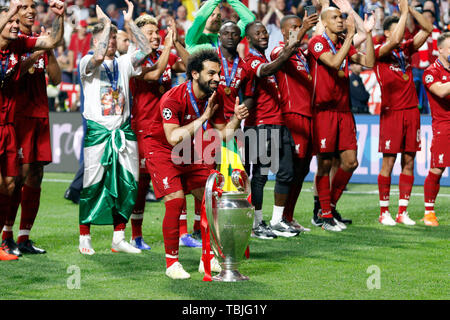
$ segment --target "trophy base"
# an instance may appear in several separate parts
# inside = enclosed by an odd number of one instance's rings
[[[246,281],[249,280],[249,277],[243,275],[237,270],[222,270],[221,273],[213,277],[212,278],[213,281],[230,282]]]

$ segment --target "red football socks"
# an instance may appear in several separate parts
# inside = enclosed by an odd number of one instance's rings
[[[21,210],[21,218],[19,232],[17,243],[21,243],[27,241],[29,237],[29,232],[33,226],[36,217],[39,209],[40,200],[41,188],[37,188],[31,187],[25,184],[22,189]]]
[[[80,235],[83,236],[90,235],[90,224],[81,224],[79,225]]]
[[[194,233],[196,231],[200,231],[201,227],[200,228],[201,214],[201,205],[202,201],[194,197],[195,203],[195,215],[193,229]]]
[[[16,217],[19,205],[20,205],[21,199],[21,192],[22,194],[21,188],[16,188],[13,193],[10,199],[10,205],[8,213],[5,216],[5,220],[4,225],[5,229],[7,228],[10,230],[3,230],[2,239],[3,240],[8,239],[12,239],[13,237],[13,233],[12,228],[15,222]]]
[[[331,203],[330,179],[328,175],[324,176],[316,176],[316,187],[322,211],[322,213],[321,217],[324,218],[332,218]]]
[[[425,180],[424,187],[424,193],[425,211],[433,211],[434,209],[434,203],[440,188],[440,182],[441,176],[435,174],[430,171],[427,176]]]
[[[351,172],[344,171],[343,169],[339,168],[338,169],[332,180],[331,191],[331,204],[335,207],[337,203],[346,187],[353,173]]]
[[[165,206],[166,210],[165,215],[163,221],[163,234],[165,250],[166,258],[166,265],[168,269],[173,263],[178,262],[179,240],[179,219],[181,214],[183,210],[185,199],[180,198],[176,198],[165,202]]]
[[[381,216],[384,212],[389,211],[390,189],[391,183],[391,177],[386,177],[379,174],[378,177],[379,200],[380,204],[380,214]]]
[[[2,208],[2,210],[0,210],[0,231],[4,230],[3,229],[6,218],[9,211],[11,199],[11,197],[5,194],[1,193],[0,194],[0,208]]]
[[[300,194],[302,187],[302,183],[292,183],[289,192],[285,205],[283,213],[283,217],[286,221],[290,222],[293,220],[294,212],[297,200]]]
[[[132,232],[132,240],[138,237],[142,237],[142,226],[144,214],[146,199],[147,194],[150,181],[150,176],[147,174],[142,174],[139,176],[138,189],[138,193],[135,206],[132,214],[130,218],[131,222]]]
[[[180,216],[179,221],[179,236],[181,237],[183,235],[188,233],[187,228],[187,214],[186,201],[186,197],[184,200],[183,209]]]
[[[399,178],[399,208],[398,213],[401,214],[406,211],[407,211],[407,208],[409,201],[413,185],[414,180],[414,176],[412,176],[406,175],[402,173]]]

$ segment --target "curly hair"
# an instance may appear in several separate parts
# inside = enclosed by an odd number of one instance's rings
[[[215,50],[209,49],[204,49],[197,51],[194,53],[189,57],[186,69],[186,75],[188,79],[188,80],[192,80],[192,72],[196,70],[199,74],[203,69],[203,64],[205,61],[209,61],[218,63],[220,66],[221,62],[220,59],[218,55]]]

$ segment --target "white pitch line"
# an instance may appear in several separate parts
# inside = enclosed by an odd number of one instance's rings
[[[356,194],[354,195],[361,194],[374,195],[378,195],[378,190],[374,190],[370,191],[344,191],[344,193],[351,194]],[[68,183],[72,183],[72,180],[60,179],[52,179],[44,178],[43,181],[46,182]],[[398,189],[391,189],[391,194],[396,195],[400,194]],[[450,194],[441,193],[437,196],[442,197],[450,197]],[[313,190],[309,188],[307,189],[302,189],[302,192],[313,192]],[[423,196],[423,193],[413,193],[410,195],[415,196]],[[264,189],[273,191],[275,189],[272,187],[268,187]]]
[[[378,195],[379,190],[374,190],[370,191],[344,191],[344,193],[349,194],[356,194],[354,195],[361,194],[374,195]],[[397,195],[399,194],[399,190],[398,189],[394,189],[392,190],[391,191],[391,195]],[[440,193],[439,192],[438,197],[450,197],[450,194]],[[302,189],[301,193],[302,192],[314,192],[312,189],[308,188],[306,189]],[[423,196],[423,193],[411,193],[412,196]],[[275,189],[271,187],[263,188],[266,190],[273,190]]]

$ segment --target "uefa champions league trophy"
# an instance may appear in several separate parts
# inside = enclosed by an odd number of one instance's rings
[[[213,281],[236,282],[250,279],[238,272],[238,267],[248,245],[252,228],[254,216],[254,208],[247,199],[250,193],[250,186],[247,175],[244,171],[236,169],[232,173],[231,178],[234,185],[238,191],[224,192],[222,188],[224,184],[224,178],[222,174],[218,172],[212,173],[207,180],[205,191],[205,201],[206,213],[209,226],[211,243],[215,256],[218,260],[222,268],[221,273],[212,278]]]

